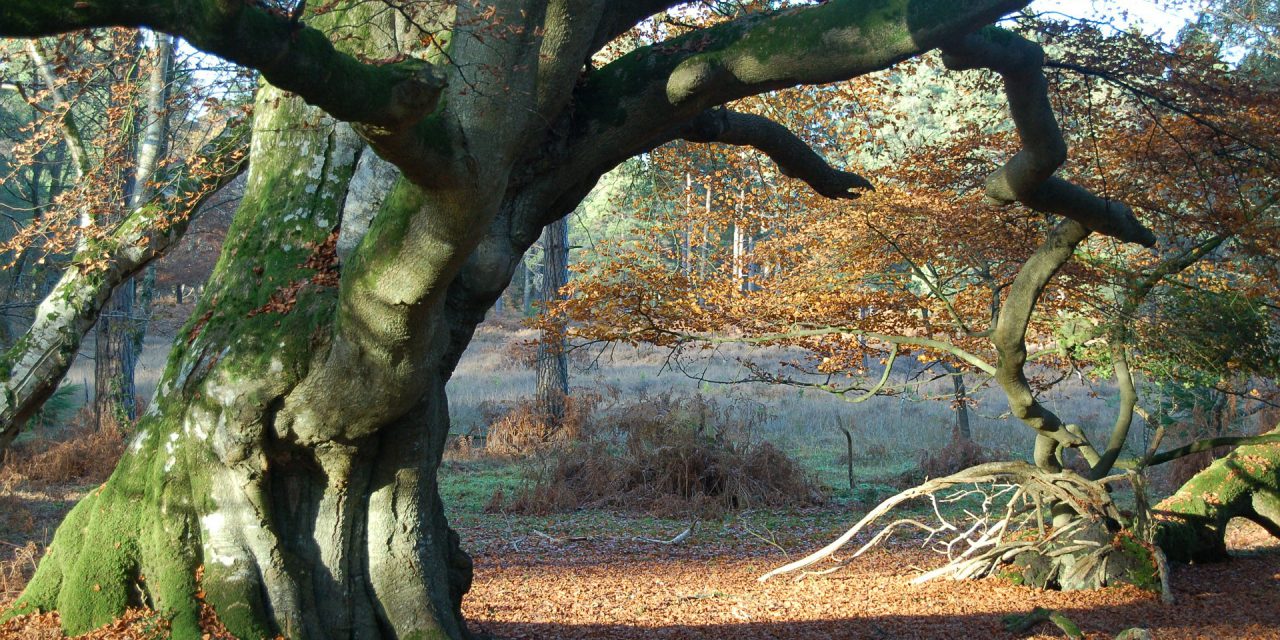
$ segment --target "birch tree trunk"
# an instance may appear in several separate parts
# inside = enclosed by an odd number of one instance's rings
[[[137,418],[135,372],[142,345],[149,305],[136,305],[140,283],[131,278],[114,291],[98,322],[95,345],[95,383],[94,418],[98,429],[109,423],[130,423]],[[169,118],[167,100],[172,53],[171,38],[166,35],[157,35],[154,50],[147,54],[150,66],[146,80],[145,101],[133,172],[128,208],[129,212],[135,211],[150,199],[154,189],[151,183],[165,152]],[[153,285],[153,279],[143,281],[143,299],[149,302],[151,295],[145,288]]]

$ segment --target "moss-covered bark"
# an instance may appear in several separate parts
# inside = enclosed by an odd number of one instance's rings
[[[1225,559],[1227,555],[1224,537],[1230,519],[1241,517],[1255,522],[1280,538],[1280,443],[1266,443],[1239,447],[1227,456],[1218,460],[1187,482],[1173,495],[1163,501],[1154,508],[1157,521],[1157,542],[1170,559],[1181,561],[1208,561]]]
[[[343,211],[354,204],[349,193],[353,174],[366,152],[353,130],[268,87],[260,93],[256,112],[253,160],[246,193],[205,294],[173,348],[157,398],[112,477],[80,503],[61,526],[28,589],[6,616],[57,609],[68,632],[79,633],[107,623],[129,606],[152,606],[171,619],[175,638],[199,638],[199,604],[208,603],[238,638],[465,637],[459,605],[470,581],[470,563],[445,521],[434,478],[448,425],[442,368],[423,359],[414,388],[386,388],[382,393],[416,398],[410,407],[361,437],[320,439],[283,425],[298,390],[330,362],[338,305],[336,239]],[[350,418],[339,412],[309,416],[339,434]],[[358,385],[328,389],[340,401]],[[429,355],[444,353],[443,332]],[[382,208],[404,206],[391,199]],[[353,405],[369,398],[347,398]]]

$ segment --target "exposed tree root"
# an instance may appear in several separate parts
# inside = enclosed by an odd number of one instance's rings
[[[1081,639],[1085,637],[1076,623],[1066,616],[1059,612],[1038,607],[1026,614],[1012,614],[1004,618],[1004,625],[1006,630],[1015,633],[1023,633],[1044,622],[1051,622],[1059,628],[1068,638]]]
[[[891,510],[914,498],[929,497],[936,525],[905,517],[887,524],[848,559],[853,559],[879,544],[901,527],[917,528],[928,533],[924,544],[947,556],[947,564],[916,577],[916,584],[938,578],[967,579],[1002,573],[1031,584],[1072,589],[1092,588],[1124,581],[1155,590],[1160,584],[1151,545],[1121,527],[1122,516],[1104,486],[1122,476],[1092,481],[1069,471],[1051,473],[1024,462],[996,462],[976,466],[908,489],[884,501],[840,537],[816,553],[762,575],[760,580],[803,569],[827,558]],[[1073,512],[1054,527],[1046,522],[1045,514],[1051,505],[1064,505]],[[951,504],[950,512],[960,509],[962,517],[944,515],[940,504]]]

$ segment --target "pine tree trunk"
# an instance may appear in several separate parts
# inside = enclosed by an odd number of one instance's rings
[[[134,374],[136,367],[136,354],[134,349],[133,310],[134,287],[132,279],[123,286],[117,288],[99,320],[96,331],[94,380],[95,388],[93,411],[95,428],[100,430],[107,426],[132,422],[136,417]]]

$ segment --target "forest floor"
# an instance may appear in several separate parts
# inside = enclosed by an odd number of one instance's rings
[[[926,452],[946,444],[952,416],[945,404],[888,399],[880,403],[850,404],[825,396],[771,388],[723,387],[662,373],[662,353],[610,353],[608,360],[595,359],[593,371],[575,372],[575,395],[595,392],[609,402],[660,402],[662,393],[698,394],[719,414],[747,422],[752,435],[776,445],[827,488],[827,504],[809,508],[728,512],[696,522],[691,535],[676,544],[662,544],[690,526],[691,519],[653,517],[639,512],[584,508],[545,515],[519,515],[496,510],[548,467],[549,460],[513,461],[473,455],[447,461],[441,469],[441,491],[450,519],[475,561],[475,580],[463,610],[473,630],[500,638],[1060,638],[1064,635],[1049,622],[1016,635],[1005,631],[1002,618],[1041,607],[1065,613],[1091,638],[1111,638],[1128,627],[1149,628],[1156,638],[1280,638],[1280,543],[1255,526],[1235,522],[1228,538],[1236,558],[1226,563],[1172,568],[1173,605],[1162,604],[1152,593],[1129,587],[1066,594],[1020,586],[1003,579],[911,585],[911,578],[942,563],[940,556],[919,548],[919,539],[896,539],[833,573],[798,581],[784,575],[761,585],[756,577],[827,543],[878,502],[896,492]],[[31,433],[0,471],[0,611],[20,593],[62,517],[86,491],[105,480],[122,448],[120,437],[53,427]],[[480,433],[490,415],[532,392],[532,372],[518,367],[525,331],[482,332],[450,385],[451,409],[457,434]],[[974,436],[991,454],[1003,457],[1029,448],[1025,430],[1009,422],[999,397],[983,392],[974,397]],[[1087,417],[1086,425],[1105,425],[1108,389],[1079,386],[1048,397],[1060,410]],[[86,637],[101,640],[164,637],[162,620],[138,613]],[[61,638],[55,614],[0,625],[0,640]],[[836,426],[852,427],[856,444],[853,487],[846,476],[845,440]],[[152,383],[163,360],[164,340],[144,355],[144,384]],[[71,396],[88,394],[81,386]]]
[[[693,533],[678,544],[662,544],[690,526],[690,522],[591,509],[536,517],[487,513],[464,495],[493,480],[485,463],[472,479],[465,464],[446,476],[444,491],[458,499],[453,521],[475,562],[475,581],[463,609],[473,631],[509,639],[771,638],[781,640],[825,638],[1062,638],[1062,633],[1048,622],[1023,633],[1006,633],[1002,618],[1041,607],[1066,614],[1092,639],[1111,638],[1128,627],[1146,627],[1157,638],[1280,638],[1280,545],[1254,525],[1236,521],[1228,539],[1237,556],[1227,563],[1173,566],[1174,605],[1164,605],[1153,593],[1132,587],[1065,593],[1020,586],[1003,579],[910,585],[912,577],[941,563],[940,556],[919,548],[918,539],[897,539],[830,574],[800,580],[784,575],[761,585],[759,575],[830,540],[866,508],[854,502],[786,512],[745,511],[694,524]],[[8,522],[0,533],[0,609],[20,592],[53,528],[84,488],[50,486],[7,494],[4,514],[24,513],[22,523]],[[155,618],[138,613],[86,637],[98,640],[164,638]],[[22,619],[0,626],[0,638],[34,640],[61,638],[55,614]]]
[[[1164,605],[1152,593],[1132,587],[1065,593],[1018,586],[1005,579],[909,584],[921,567],[938,567],[939,557],[908,542],[864,555],[836,573],[798,581],[784,575],[761,585],[755,578],[786,560],[779,550],[750,539],[706,531],[674,547],[612,537],[562,542],[526,537],[518,546],[499,538],[476,554],[476,582],[463,608],[473,628],[503,638],[598,638],[621,639],[678,638],[814,639],[823,638],[1060,638],[1064,635],[1049,622],[1019,635],[1005,632],[1002,618],[1041,607],[1064,613],[1091,638],[1110,638],[1130,627],[1145,627],[1157,638],[1280,638],[1280,553],[1252,551],[1227,563],[1173,568],[1174,605]],[[1275,543],[1259,531],[1241,530],[1232,539],[1239,549],[1261,542]]]

